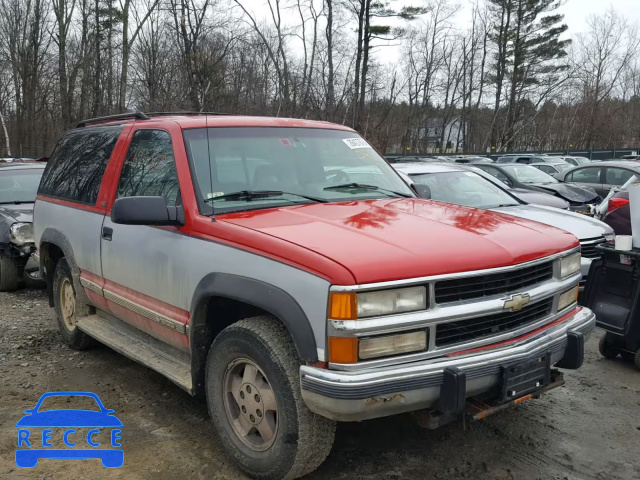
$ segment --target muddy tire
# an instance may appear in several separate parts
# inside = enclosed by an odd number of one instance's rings
[[[11,291],[15,291],[18,287],[18,267],[14,259],[0,255],[0,291],[4,292]]]
[[[278,320],[268,315],[242,320],[228,327],[217,336],[209,351],[206,368],[206,394],[210,415],[222,443],[239,467],[251,477],[262,480],[295,479],[312,472],[324,461],[331,449],[335,434],[335,422],[314,414],[305,405],[300,395],[299,370],[300,365],[290,334]]]
[[[609,333],[605,333],[601,338],[599,344],[599,351],[604,358],[608,359],[612,359],[616,358],[619,354],[620,350],[615,344],[612,337]]]
[[[83,350],[95,344],[94,340],[83,332],[78,329],[76,325],[77,319],[90,314],[90,310],[88,306],[79,300],[76,294],[71,271],[65,258],[61,258],[56,265],[53,281],[53,292],[54,306],[60,332],[66,344],[71,348],[78,350]]]

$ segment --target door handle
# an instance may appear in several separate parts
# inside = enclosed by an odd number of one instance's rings
[[[103,227],[102,232],[102,238],[106,240],[110,241],[112,240],[113,230],[112,228],[107,227]]]

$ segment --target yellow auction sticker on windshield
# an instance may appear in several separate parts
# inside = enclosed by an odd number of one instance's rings
[[[350,138],[342,139],[342,140],[350,149],[371,148],[371,146],[363,139],[358,137],[356,138]]]

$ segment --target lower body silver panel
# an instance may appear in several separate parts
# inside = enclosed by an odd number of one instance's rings
[[[457,368],[465,373],[467,398],[487,392],[498,386],[500,379],[501,366],[507,363],[549,353],[552,365],[564,358],[568,343],[566,334],[573,332],[589,335],[595,325],[595,316],[589,309],[583,308],[562,322],[548,328],[531,337],[517,341],[507,346],[458,356],[446,357],[415,363],[361,371],[343,372],[302,365],[300,372],[302,397],[310,410],[320,415],[339,421],[356,421],[385,416],[432,407],[439,399],[445,368]]]

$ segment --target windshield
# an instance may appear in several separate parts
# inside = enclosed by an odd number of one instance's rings
[[[185,130],[184,138],[201,201],[201,210],[211,210],[206,213],[225,213],[306,203],[416,196],[380,155],[364,140],[354,132],[324,129],[295,128],[233,127],[229,128],[206,128]]]
[[[410,176],[414,183],[429,186],[431,191],[431,199],[451,203],[480,208],[493,208],[501,206],[519,205],[519,202],[496,185],[473,172],[458,171],[427,174],[415,174]]]
[[[503,168],[516,178],[520,182],[526,184],[558,183],[558,180],[551,176],[531,166],[527,165],[513,164],[515,165],[504,165]]]
[[[44,169],[13,169],[2,171],[0,168],[0,204],[23,203],[31,203],[35,202],[38,188]]]

